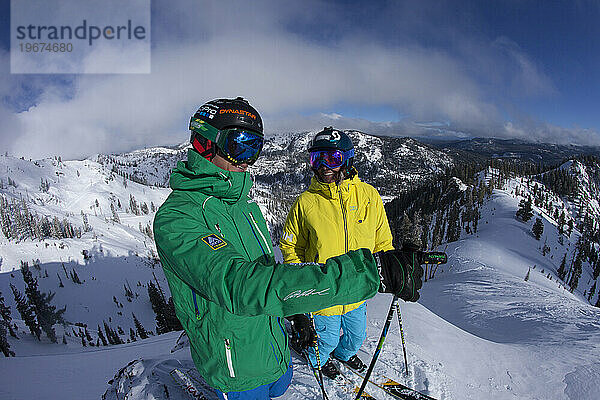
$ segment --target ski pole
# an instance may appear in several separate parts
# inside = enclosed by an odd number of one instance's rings
[[[383,346],[389,327],[393,318],[394,311],[397,306],[398,302],[398,296],[394,295],[393,299],[388,312],[387,318],[382,331],[377,347],[367,371],[364,378],[361,386],[354,400],[359,400],[366,386],[370,376],[374,368],[375,364]]]
[[[310,361],[308,352],[305,349],[303,352],[304,357],[306,358],[309,365],[313,373],[313,375],[317,381],[322,391],[322,393],[325,393],[325,391],[323,383],[319,378],[317,371],[314,367]],[[326,396],[325,398],[328,400],[328,399]]]
[[[407,359],[407,355],[405,341],[404,335],[403,328],[401,313],[400,309],[399,302],[396,302],[396,309],[399,325],[401,335],[401,339],[405,364],[405,369],[407,377],[409,376],[409,372]]]
[[[322,392],[324,400],[328,400],[328,398],[324,387],[323,378],[321,367],[320,355],[319,350],[318,341],[318,337],[316,337],[316,329],[313,314],[309,313],[310,320],[313,328],[315,331],[315,339],[314,344],[315,352],[317,363],[319,378],[319,383],[322,390]],[[308,361],[310,364],[310,359]]]

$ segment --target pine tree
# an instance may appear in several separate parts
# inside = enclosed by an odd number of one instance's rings
[[[520,201],[519,208],[516,213],[516,216],[524,222],[527,222],[533,215],[532,204],[531,199],[526,200],[524,199]]]
[[[32,335],[36,336],[39,341],[41,338],[41,329],[36,318],[34,308],[29,303],[24,295],[12,284],[10,284],[11,289],[13,293],[15,299],[16,307],[22,319],[28,327]]]
[[[137,318],[133,312],[132,314],[133,318],[136,329],[137,335],[141,338],[139,339],[144,339],[148,338],[148,335],[145,329],[141,323]]]
[[[572,292],[577,288],[579,279],[581,277],[582,271],[582,258],[580,257],[581,253],[576,257],[572,270],[572,272],[571,277],[568,284]]]
[[[532,231],[536,239],[536,240],[540,240],[542,233],[543,235],[544,225],[541,218],[536,218],[536,220],[532,228]]]
[[[110,208],[111,208],[112,217],[112,221],[118,223],[120,223],[120,219],[116,211],[114,204],[111,202]]]
[[[566,261],[567,253],[565,253],[561,262],[559,269],[557,270],[557,274],[558,278],[564,281],[567,272],[566,269]]]
[[[99,324],[98,326],[98,334],[99,338],[102,342],[103,346],[107,346],[108,343],[104,335],[100,326]]]
[[[18,338],[12,326],[12,322],[11,311],[9,306],[5,305],[4,300],[2,293],[1,291],[0,293],[0,315],[5,323],[10,335],[15,338]]]
[[[157,324],[156,333],[160,334],[168,332],[168,324],[166,320],[165,313],[165,305],[164,298],[153,283],[154,282],[148,282],[148,292],[152,307],[152,308],[155,313],[155,319]]]
[[[50,304],[55,295],[53,292],[45,293],[41,293],[38,288],[37,278],[33,278],[33,277],[27,263],[22,263],[21,270],[26,286],[25,292],[30,303],[34,308],[40,327],[52,342],[57,343],[56,334],[53,327],[54,324],[63,322],[64,320],[62,316],[66,310],[66,306],[56,311],[56,307]]]
[[[169,327],[169,331],[179,331],[183,330],[181,323],[177,317],[175,310],[173,298],[171,296],[167,304],[165,315],[167,322],[167,326]]]
[[[527,273],[524,279],[526,281],[528,281],[530,277],[530,274],[531,268],[529,268]]]
[[[595,294],[596,288],[596,281],[594,281],[594,283],[590,289],[590,291],[587,299],[589,303]]]
[[[130,327],[130,333],[129,331],[130,336],[130,340],[133,342],[137,341],[136,335],[133,329],[133,328]]]
[[[448,217],[448,226],[446,234],[446,238],[448,242],[452,242],[456,241],[460,239],[461,228],[460,226],[459,215],[460,211],[457,204],[455,202],[450,209]]]
[[[7,335],[7,325],[5,321],[4,320],[0,320],[0,350],[4,355],[6,357],[15,356],[14,352],[10,350],[10,344],[7,339],[6,335]]]
[[[82,209],[81,212],[81,216],[82,216],[84,232],[88,232],[92,230],[91,226],[89,224],[87,216],[83,211]]]

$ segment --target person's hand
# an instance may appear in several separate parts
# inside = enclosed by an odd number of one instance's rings
[[[420,252],[415,249],[405,249],[401,250],[381,251],[373,254],[378,267],[381,283],[379,292],[394,294],[406,301],[416,302],[419,298],[418,290],[422,287],[422,279],[424,271],[420,264]]]
[[[291,316],[285,317],[290,321],[292,325],[292,341],[294,341],[294,346],[302,350],[303,350],[310,346],[314,346],[317,340],[317,335],[313,325],[311,323],[310,319],[304,314],[297,314]]]

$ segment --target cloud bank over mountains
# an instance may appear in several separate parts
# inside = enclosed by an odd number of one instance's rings
[[[519,106],[523,103],[560,96],[559,89],[540,64],[507,36],[488,38],[445,23],[431,2],[404,2],[367,10],[362,25],[359,4],[352,5],[349,10],[340,5],[310,1],[301,5],[290,2],[199,2],[185,0],[167,4],[155,2],[152,17],[152,74],[84,74],[67,77],[10,74],[3,72],[0,78],[0,93],[4,99],[0,112],[0,145],[12,154],[34,158],[60,154],[66,157],[80,158],[95,153],[112,153],[147,146],[178,143],[187,139],[187,121],[198,106],[212,98],[244,96],[262,113],[267,133],[318,129],[325,125],[357,129],[376,134],[407,136],[412,135],[510,137],[549,142],[600,145],[600,134],[592,128],[562,127],[535,117]],[[380,105],[396,111],[388,121],[372,120],[368,111]],[[9,64],[8,52],[0,52],[0,64],[6,72]],[[386,25],[402,26],[388,34]],[[411,4],[424,14],[409,12]],[[344,108],[353,105],[351,113]]]

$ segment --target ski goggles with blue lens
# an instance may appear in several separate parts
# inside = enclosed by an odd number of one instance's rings
[[[227,129],[220,131],[224,136],[223,146],[218,143],[218,146],[224,154],[228,160],[235,164],[248,163],[246,164],[252,165],[258,158],[262,149],[264,141],[264,137],[254,132],[237,128],[232,129]]]
[[[239,164],[246,163],[250,165],[254,164],[258,158],[262,149],[264,142],[264,136],[258,133],[240,128],[232,128],[219,130],[199,119],[195,119],[190,124],[190,129],[199,134],[214,142],[221,151],[222,155],[233,164]]]
[[[352,158],[355,154],[354,149],[348,151],[344,151],[337,149],[330,149],[328,150],[316,150],[310,152],[310,164],[313,169],[317,169],[323,165],[330,169],[334,169],[342,166],[348,159]]]

